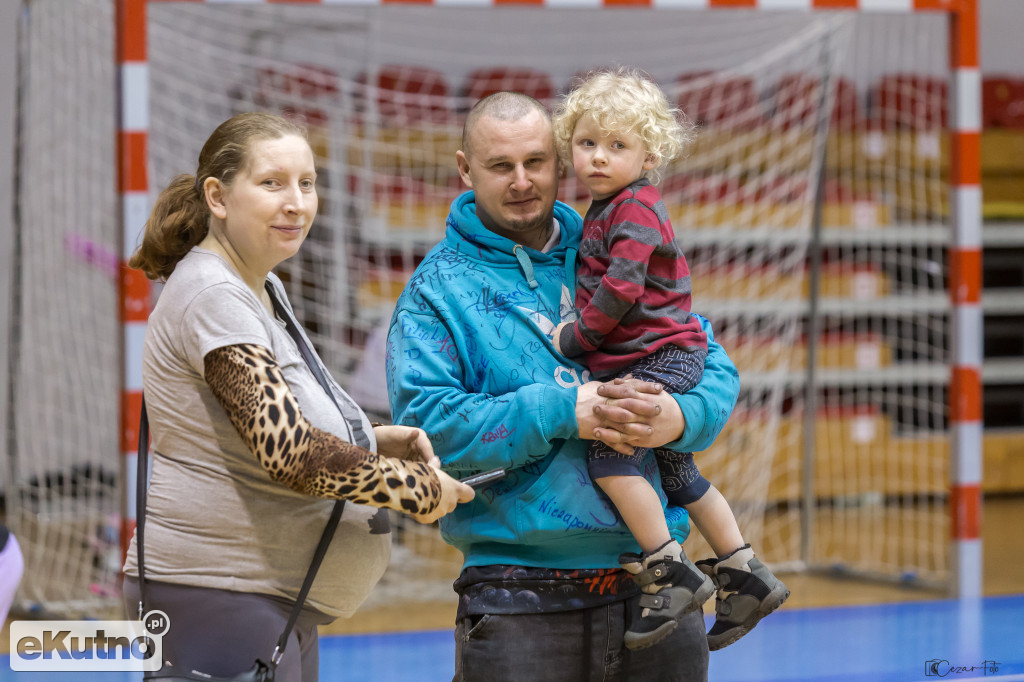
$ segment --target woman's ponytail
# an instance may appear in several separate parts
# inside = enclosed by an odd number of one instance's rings
[[[152,280],[166,280],[174,270],[177,264],[191,249],[202,241],[208,230],[209,211],[204,196],[201,192],[195,176],[188,174],[182,174],[173,179],[158,197],[145,227],[141,244],[129,260],[128,266],[141,270]]]

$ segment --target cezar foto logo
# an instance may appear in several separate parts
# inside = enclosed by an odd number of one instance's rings
[[[151,611],[142,621],[100,620],[12,621],[10,629],[10,665],[12,670],[28,672],[39,671],[83,672],[90,671],[132,671],[153,672],[161,669],[163,662],[162,638],[170,626],[168,617],[161,611]]]

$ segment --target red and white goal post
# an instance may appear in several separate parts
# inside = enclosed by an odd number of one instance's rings
[[[496,89],[522,89],[551,104],[577,72],[617,63],[645,69],[700,128],[694,147],[665,169],[661,190],[693,271],[694,309],[706,313],[741,372],[741,400],[720,439],[697,462],[731,503],[746,536],[765,559],[779,568],[839,570],[850,574],[946,587],[957,596],[981,592],[981,279],[979,159],[980,97],[976,0],[607,0],[376,2],[180,2],[172,0],[33,0],[28,4],[20,102],[19,205],[33,223],[20,225],[19,321],[13,416],[16,471],[8,482],[8,516],[28,547],[24,600],[52,605],[75,601],[73,584],[104,594],[116,591],[116,560],[97,561],[93,526],[79,492],[74,522],[52,512],[69,491],[47,483],[70,464],[111,461],[100,436],[86,449],[61,440],[61,419],[78,414],[74,436],[110,431],[103,423],[120,420],[122,545],[134,529],[133,485],[141,388],[141,349],[154,290],[144,276],[124,264],[137,245],[155,193],[177,173],[193,171],[198,148],[218,123],[242,109],[275,110],[305,120],[321,167],[321,213],[300,255],[279,269],[293,303],[329,366],[364,406],[383,412],[380,336],[398,292],[420,258],[442,235],[447,206],[460,190],[454,162],[463,114],[477,97]],[[447,599],[460,559],[432,530],[399,523],[395,564],[371,599]],[[59,386],[70,398],[58,405],[38,386],[66,359],[75,368],[104,367],[95,377],[122,376],[122,390],[96,391],[97,379]],[[120,338],[60,323],[108,293],[119,302]],[[41,278],[65,289],[69,309],[52,310],[27,283]],[[74,127],[89,112],[117,121],[115,153],[105,152],[103,126]],[[120,233],[108,227],[104,172],[120,197]],[[559,196],[583,210],[590,199],[569,176]],[[45,187],[86,188],[70,212]],[[124,353],[112,368],[93,349],[121,345]],[[695,532],[687,551],[699,559],[708,551]],[[117,68],[104,70],[114,43]],[[83,540],[68,552],[68,533]]]

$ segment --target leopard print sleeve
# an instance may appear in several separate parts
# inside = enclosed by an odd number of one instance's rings
[[[424,463],[387,458],[316,428],[305,419],[272,353],[263,347],[252,344],[238,344],[214,349],[204,357],[205,379],[242,439],[273,479],[296,491],[315,496],[349,500],[356,503],[389,508],[415,515],[431,513],[441,501],[440,481],[432,468]]]

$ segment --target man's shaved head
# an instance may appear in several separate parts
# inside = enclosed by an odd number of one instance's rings
[[[544,105],[531,96],[516,92],[508,91],[501,91],[487,96],[478,101],[469,111],[463,127],[462,142],[462,152],[468,156],[470,152],[470,139],[479,119],[485,116],[500,121],[513,121],[521,119],[533,111],[539,112],[550,125],[551,117]]]
[[[532,97],[514,92],[499,92],[480,100],[468,114],[464,128],[462,149],[456,151],[456,160],[463,183],[473,191],[476,215],[488,230],[530,248],[541,249],[552,233],[554,224],[553,213],[557,195],[560,167],[555,149],[551,118],[544,106]]]

